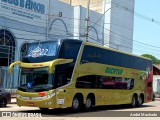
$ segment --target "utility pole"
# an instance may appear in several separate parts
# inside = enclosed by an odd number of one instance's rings
[[[48,28],[49,30],[50,18],[50,0],[48,0],[48,15],[47,20],[46,24],[47,22],[46,29],[46,40],[48,40],[49,36],[49,32]]]
[[[70,7],[72,4],[72,0],[69,0]]]
[[[86,19],[86,31],[85,31],[86,43],[88,40],[88,26],[89,16],[89,12],[90,0],[88,0],[87,8]]]

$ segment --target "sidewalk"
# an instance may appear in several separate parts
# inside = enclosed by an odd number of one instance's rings
[[[11,100],[11,104],[16,104],[17,102],[15,97],[12,97]]]
[[[160,98],[155,98],[155,101],[160,101]]]

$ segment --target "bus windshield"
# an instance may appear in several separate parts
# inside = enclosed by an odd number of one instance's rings
[[[20,85],[18,88],[20,90],[28,92],[30,91],[31,92],[37,92],[49,90],[53,88],[53,74],[49,74],[48,71],[48,67],[45,67],[41,68],[21,68]]]
[[[28,47],[26,51],[26,52],[23,57],[22,62],[31,63],[37,63],[41,62],[52,61],[54,59],[56,59],[59,46],[58,42],[56,41],[49,41],[47,42],[43,42],[31,43]]]

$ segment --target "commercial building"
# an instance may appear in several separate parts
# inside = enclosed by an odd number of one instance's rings
[[[85,40],[86,20],[86,8],[77,4],[77,6],[73,6],[69,4],[55,0],[0,0],[0,87],[10,88],[11,86],[15,87],[17,86],[18,70],[18,66],[14,70],[14,74],[10,77],[7,72],[9,64],[14,61],[21,60],[23,54],[28,44],[32,42],[37,41],[53,40],[53,38],[71,38]],[[122,50],[128,52],[132,52],[133,24],[134,15],[129,12],[129,10],[134,10],[134,0],[110,0],[112,1],[105,0],[104,2],[96,0],[103,6],[98,10],[93,9],[89,11],[89,26],[88,41],[94,43],[104,45],[113,48]],[[118,4],[119,6],[114,7]],[[98,11],[102,10],[102,12]],[[74,2],[74,0],[71,1]]]
[[[153,91],[156,97],[160,97],[160,65],[156,64],[154,64],[153,67]]]

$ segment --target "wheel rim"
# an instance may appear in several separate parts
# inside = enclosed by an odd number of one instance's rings
[[[86,108],[90,108],[92,104],[92,102],[90,98],[87,98],[86,103]]]
[[[6,105],[6,100],[4,99],[2,99],[0,103],[1,107],[5,107]]]
[[[139,105],[142,105],[142,98],[140,96],[139,101]]]
[[[135,97],[133,97],[132,104],[134,107],[136,103]]]
[[[75,109],[75,110],[79,108],[79,101],[76,97],[73,101],[73,109]]]

